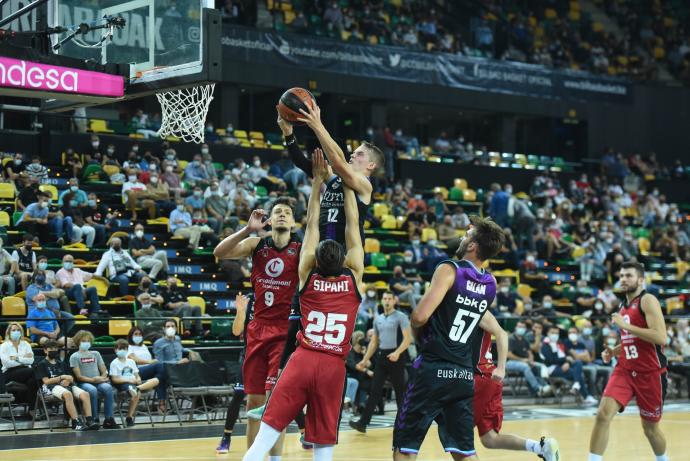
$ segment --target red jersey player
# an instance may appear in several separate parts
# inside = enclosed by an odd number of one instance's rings
[[[251,280],[254,291],[254,318],[245,331],[246,351],[242,369],[248,409],[259,407],[265,403],[266,393],[270,391],[275,383],[285,342],[287,337],[291,302],[298,285],[298,266],[301,243],[292,236],[291,230],[295,225],[291,201],[287,198],[278,198],[274,203],[270,213],[270,218],[264,221],[266,214],[264,210],[258,209],[253,211],[246,227],[226,238],[214,249],[214,256],[220,259],[232,259],[252,256],[252,269]],[[248,445],[251,445],[258,429],[258,421],[249,420],[247,431]],[[263,238],[250,235],[259,231],[271,224],[271,235]],[[282,447],[280,443],[275,447],[274,455],[279,457]]]
[[[475,349],[479,351],[475,359],[477,363],[474,379],[473,417],[483,446],[490,449],[500,449],[533,452],[546,461],[559,461],[560,457],[558,444],[555,439],[542,437],[539,441],[519,437],[515,435],[500,433],[504,414],[502,403],[503,386],[501,382],[492,379],[492,373],[496,367],[492,360],[491,345],[491,333],[485,331],[478,339]],[[502,329],[502,334],[506,334]]]
[[[345,187],[346,242],[347,255],[340,243],[329,239],[319,242],[319,189],[327,174],[326,164],[322,154],[316,151],[314,158],[314,178],[307,213],[307,223],[299,266],[300,301],[302,330],[298,334],[298,347],[288,361],[267,404],[259,432],[254,443],[244,457],[243,461],[262,461],[281,433],[302,407],[307,406],[305,439],[314,445],[314,459],[325,461],[332,460],[333,447],[336,443],[342,398],[345,382],[345,360],[351,347],[350,342],[363,290],[364,253],[358,223],[358,212],[354,191]]]
[[[648,440],[658,461],[667,461],[665,438],[659,427],[666,390],[666,359],[663,353],[663,346],[666,342],[666,326],[658,299],[644,290],[644,265],[635,261],[629,261],[621,264],[620,277],[620,288],[625,292],[626,300],[621,305],[618,313],[612,313],[612,322],[620,329],[621,344],[602,353],[602,358],[608,363],[612,354],[618,356],[618,362],[606,387],[598,411],[595,424],[591,435],[589,461],[601,461],[608,442],[609,426],[614,416],[619,412],[635,397],[639,408],[644,433]]]

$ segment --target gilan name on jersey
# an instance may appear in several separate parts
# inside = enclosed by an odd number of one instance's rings
[[[325,281],[317,279],[313,281],[313,286],[315,291],[326,292],[349,292],[349,285],[347,280],[340,281],[336,282]]]
[[[466,288],[467,290],[476,294],[485,295],[486,293],[486,285],[474,282],[470,280],[466,280]]]

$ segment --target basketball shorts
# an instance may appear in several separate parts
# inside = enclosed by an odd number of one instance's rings
[[[265,324],[255,320],[249,323],[246,332],[246,350],[242,370],[245,393],[259,395],[271,390],[275,384],[280,363],[287,336],[288,324],[275,325]]]
[[[433,421],[437,422],[440,439],[445,451],[468,456],[474,455],[473,412],[473,370],[453,363],[442,361],[426,361],[420,354],[412,365],[417,372],[407,386],[402,405],[398,410],[393,437],[393,448],[403,453],[417,453]]]
[[[639,372],[627,370],[617,366],[614,370],[609,380],[603,395],[615,399],[621,406],[621,413],[630,401],[635,397],[641,418],[648,421],[657,422],[661,419],[667,388],[667,374],[665,370],[649,372]]]
[[[282,431],[296,416],[300,410],[307,406],[305,418],[305,441],[315,444],[331,445],[337,443],[338,433],[345,382],[345,361],[340,357],[298,347],[288,361],[269,398],[262,421],[278,431]]]
[[[481,436],[492,430],[499,434],[502,426],[503,416],[502,396],[503,388],[502,384],[493,380],[490,374],[482,374],[476,373],[474,381],[473,415],[474,425],[477,427],[479,435]]]

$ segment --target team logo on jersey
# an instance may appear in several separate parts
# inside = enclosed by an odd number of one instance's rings
[[[284,267],[284,263],[282,259],[278,258],[274,258],[266,263],[265,270],[266,274],[273,278],[278,277],[283,273]]]
[[[296,250],[294,248],[290,248],[287,250],[287,254],[291,256],[296,254]]]
[[[332,185],[333,189],[336,189],[340,187],[341,183],[341,178],[337,178]]]

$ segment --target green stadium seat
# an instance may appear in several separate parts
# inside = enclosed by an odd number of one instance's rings
[[[380,269],[384,269],[388,267],[388,261],[385,254],[381,253],[372,253],[371,256],[371,265],[372,265]]]
[[[450,189],[449,194],[449,200],[454,201],[462,201],[463,199],[463,191],[458,188],[454,187]]]

